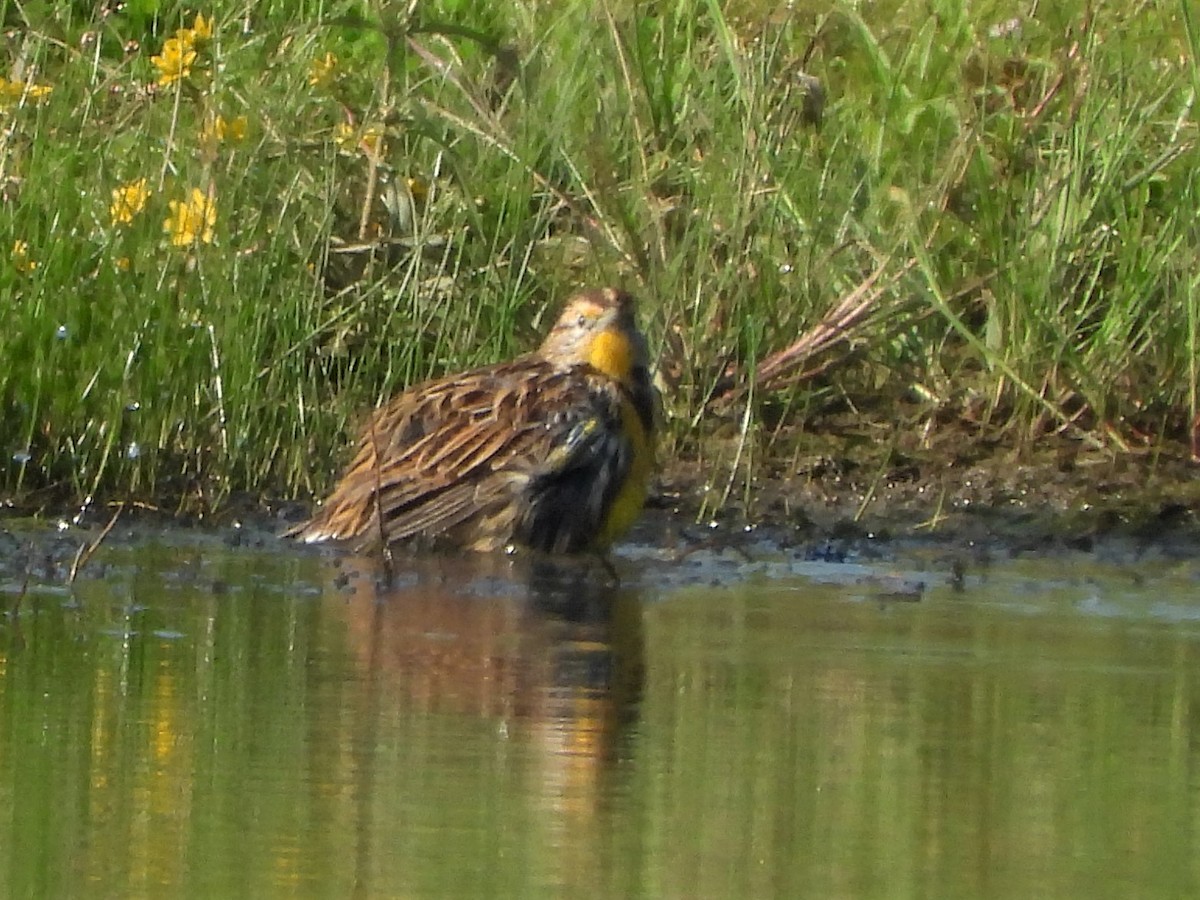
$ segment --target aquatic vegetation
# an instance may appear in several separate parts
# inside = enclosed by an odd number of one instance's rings
[[[670,3],[647,10],[567,0],[538,9],[429,0],[416,18],[347,6],[211,4],[199,10],[162,4],[28,6],[0,60],[0,238],[10,250],[0,280],[0,396],[4,497],[45,489],[57,498],[169,497],[205,510],[236,489],[286,496],[322,493],[332,484],[357,413],[416,380],[513,356],[532,347],[564,297],[580,284],[625,284],[641,298],[667,412],[663,457],[695,460],[713,483],[709,506],[748,491],[756,473],[794,474],[808,433],[916,456],[941,440],[1018,448],[1056,440],[1121,454],[1178,452],[1200,410],[1200,144],[1195,115],[1200,37],[1190,4],[1167,0],[1137,6],[1057,4],[1017,18],[974,3]]]

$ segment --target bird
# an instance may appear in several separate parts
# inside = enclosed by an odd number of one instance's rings
[[[288,535],[303,542],[348,541],[358,552],[397,544],[487,552],[525,548],[557,554],[605,551],[633,525],[642,510],[655,465],[660,399],[651,377],[648,344],[636,323],[634,298],[615,288],[590,288],[573,295],[538,349],[513,359],[420,383],[393,397],[370,414],[351,462],[326,500],[309,519],[289,530]]]

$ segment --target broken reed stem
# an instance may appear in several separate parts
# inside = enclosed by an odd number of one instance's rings
[[[847,338],[854,329],[868,320],[878,308],[877,303],[887,290],[916,265],[916,260],[910,260],[883,285],[876,287],[888,264],[885,259],[869,276],[844,298],[812,328],[802,334],[798,340],[785,349],[767,357],[756,371],[755,384],[764,387],[778,387],[781,380],[812,356]]]
[[[102,543],[111,532],[124,509],[124,503],[119,503],[115,512],[96,539],[89,544],[81,545],[73,561],[67,580],[67,585],[72,585],[83,568],[88,563]]]

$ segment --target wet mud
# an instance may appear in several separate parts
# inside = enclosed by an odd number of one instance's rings
[[[1109,539],[1200,545],[1200,469],[1182,442],[1163,442],[1151,453],[1120,452],[1060,438],[1044,440],[1038,447],[1021,449],[949,438],[925,447],[909,433],[891,441],[886,434],[865,430],[851,435],[804,435],[788,439],[802,449],[794,454],[775,448],[761,475],[748,480],[713,476],[700,465],[681,466],[665,475],[656,504],[690,522],[706,505],[720,512],[700,518],[737,530],[738,526],[771,530],[783,540],[928,540],[933,543],[997,542],[1016,551],[1088,548],[1093,542]]]
[[[663,473],[642,520],[610,556],[619,577],[653,587],[730,583],[750,578],[797,574],[863,584],[882,599],[917,600],[928,580],[959,584],[997,558],[1073,556],[1111,562],[1200,557],[1200,474],[1184,453],[1136,456],[1060,446],[1042,453],[1000,454],[970,459],[885,449],[857,454],[810,452],[776,464],[748,484],[713,477],[699,464],[678,464]],[[151,541],[187,548],[222,547],[300,553],[337,551],[300,547],[277,536],[308,513],[309,504],[243,497],[230,500],[214,516],[182,517],[147,508],[102,504],[61,514],[10,506],[0,518],[0,589],[11,606],[30,585],[69,585],[74,579],[104,577],[110,550]],[[558,563],[595,581],[612,576],[590,557]],[[717,494],[729,491],[718,513],[706,513]],[[396,566],[413,569],[401,553]],[[515,569],[498,577],[520,578]]]

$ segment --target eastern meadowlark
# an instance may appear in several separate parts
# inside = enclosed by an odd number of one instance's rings
[[[640,513],[653,467],[658,396],[650,378],[647,343],[636,324],[632,296],[610,288],[586,290],[573,296],[539,349],[522,357],[413,386],[373,412],[358,443],[356,455],[332,493],[311,519],[288,532],[302,541],[347,540],[361,550],[385,542],[415,541],[423,545],[487,551],[516,546],[564,553],[604,549],[629,528]]]

